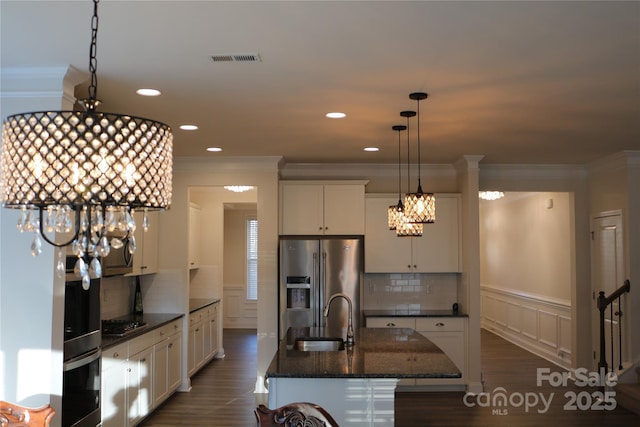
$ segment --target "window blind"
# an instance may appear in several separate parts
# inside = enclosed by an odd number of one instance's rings
[[[258,286],[258,222],[256,218],[248,218],[246,225],[246,257],[247,297],[248,300],[257,300]]]

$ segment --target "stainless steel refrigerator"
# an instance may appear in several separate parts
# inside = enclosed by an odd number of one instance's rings
[[[324,327],[329,334],[345,337],[348,323],[348,302],[343,298],[337,298],[332,302],[327,319],[323,314],[323,309],[332,294],[341,293],[348,295],[353,305],[353,325],[355,332],[361,324],[360,304],[364,262],[362,238],[339,238],[299,239],[287,237],[280,240],[280,252],[279,325],[280,340],[285,337],[288,328]]]

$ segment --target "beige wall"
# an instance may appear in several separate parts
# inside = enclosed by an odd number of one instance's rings
[[[571,276],[572,267],[571,238],[571,215],[570,197],[569,193],[531,192],[529,193],[508,193],[505,198],[494,201],[484,201],[480,203],[480,240],[481,284],[542,297],[570,301],[572,281]]]

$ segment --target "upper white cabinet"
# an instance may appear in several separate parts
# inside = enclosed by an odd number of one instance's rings
[[[365,181],[325,182],[303,181],[286,181],[281,184],[281,202],[280,229],[282,235],[363,235],[365,231],[364,223],[365,209]]]
[[[147,215],[149,222],[149,227],[147,231],[144,231],[143,222],[144,212],[135,212],[134,217],[136,224],[136,230],[134,234],[137,248],[133,256],[132,271],[129,275],[143,275],[157,272],[158,268],[158,233],[159,227],[158,220],[159,216],[157,211],[148,211]]]
[[[195,269],[200,267],[201,259],[201,210],[200,206],[190,202],[189,209],[189,238],[188,245],[189,269]]]
[[[422,237],[397,237],[395,230],[388,230],[388,206],[398,204],[398,196],[374,194],[366,197],[365,245],[365,271],[371,273],[400,273],[404,272],[421,273],[460,272],[460,196],[456,194],[436,194],[436,221],[432,224],[425,224]]]

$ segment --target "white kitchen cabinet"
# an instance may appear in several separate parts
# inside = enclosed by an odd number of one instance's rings
[[[102,356],[101,385],[101,407],[102,427],[122,427],[128,425],[128,412],[124,409],[128,407],[126,394],[128,373],[128,344],[126,342],[115,347],[105,350]]]
[[[188,361],[188,375],[191,376],[196,372],[217,353],[219,347],[218,342],[218,334],[217,330],[218,324],[218,302],[198,310],[190,314]]]
[[[182,320],[177,320],[156,331],[156,343],[154,346],[154,375],[153,394],[154,406],[158,405],[168,398],[171,393],[176,390],[181,381],[181,364]]]
[[[147,231],[144,231],[143,222],[144,212],[135,212],[134,217],[136,224],[136,230],[134,234],[137,249],[133,256],[132,272],[127,275],[140,275],[156,273],[158,269],[158,232],[159,228],[158,219],[158,212],[150,210],[147,214],[149,222],[149,227]]]
[[[462,376],[460,379],[455,379],[443,380],[449,383],[460,383],[464,384],[466,381],[467,354],[466,347],[466,323],[467,319],[462,317],[425,317],[423,318],[416,318],[416,325],[415,330],[430,340],[440,348],[455,364],[461,372]],[[417,379],[415,384],[419,385],[426,384],[424,385],[432,384],[435,380],[427,379]]]
[[[365,181],[345,182],[288,181],[281,184],[281,204],[280,229],[282,235],[364,235],[365,193]]]
[[[430,340],[442,350],[456,365],[462,374],[461,378],[444,379],[402,379],[398,385],[411,386],[415,385],[419,386],[444,385],[458,386],[466,384],[466,362],[467,358],[466,343],[466,317],[367,317],[365,326],[376,328],[412,328]],[[419,362],[416,367],[419,369]]]
[[[127,397],[129,412],[129,425],[134,425],[150,413],[153,407],[152,389],[153,379],[153,356],[154,352],[153,347],[148,347],[142,351],[129,357]]]
[[[217,317],[218,304],[217,303],[208,307],[203,321],[204,331],[204,344],[203,348],[205,361],[207,361],[215,356],[218,350],[218,315]]]
[[[425,224],[422,237],[397,237],[395,230],[388,230],[388,207],[398,203],[398,196],[376,194],[367,196],[365,203],[366,207],[365,234],[365,271],[369,273],[427,273],[460,272],[460,196],[456,194],[436,194],[436,221],[432,224]]]
[[[196,269],[200,267],[201,261],[201,228],[201,209],[199,205],[190,202],[189,207],[188,240],[188,247],[189,269]]]
[[[102,357],[102,370],[101,411],[103,427],[127,427],[134,426],[175,391],[181,382],[181,360],[182,320],[178,319],[170,323],[105,350]]]
[[[204,331],[203,320],[199,316],[198,320],[190,323],[189,332],[188,367],[188,372],[189,376],[193,375],[204,363]]]

